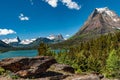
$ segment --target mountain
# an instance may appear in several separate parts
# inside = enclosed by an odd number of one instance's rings
[[[19,43],[25,45],[26,45],[31,43],[37,39],[26,39],[24,40],[23,40]]]
[[[0,52],[1,52],[8,51],[6,50],[13,48],[11,46],[7,44],[0,40]]]
[[[47,38],[51,40],[53,40],[59,42],[63,41],[64,39],[62,35],[63,34],[58,34],[60,35],[51,35],[48,37]]]
[[[21,41],[19,37],[15,37],[17,38],[8,39],[10,38],[1,40],[7,44],[13,43],[17,43],[21,42]]]
[[[38,47],[41,42],[43,42],[47,44],[53,44],[58,43],[64,41],[64,39],[62,35],[60,34],[58,35],[51,35],[48,37],[42,37],[38,38],[29,44],[25,46],[27,47],[31,47],[29,48],[34,47],[34,48]]]
[[[3,39],[2,42],[4,42],[4,43],[13,47],[13,49],[17,50],[18,49],[30,49],[37,48],[41,42],[43,42],[47,44],[53,44],[64,41],[64,39],[62,35],[60,34],[58,35],[51,35],[48,37],[42,37],[34,39],[28,39],[22,40],[18,37],[11,39],[7,38],[9,39]]]
[[[106,7],[102,8],[96,8],[89,17],[88,19],[82,27],[75,35],[76,36],[83,36],[88,35],[89,37],[92,36],[96,36],[100,34],[105,34],[111,32],[109,33],[114,32],[115,32],[115,31],[120,29],[120,18],[115,12],[111,10]]]
[[[40,46],[38,45],[42,42],[49,44],[55,43],[54,42],[54,41],[47,38],[41,37],[39,38],[38,38],[34,41],[27,45],[29,47],[35,47]]]
[[[19,37],[15,37],[17,38],[8,39],[10,38],[1,40],[4,42],[5,42],[5,43],[10,45],[11,46],[16,47],[21,46],[20,43],[21,41]]]
[[[0,48],[9,48],[11,46],[7,44],[0,40]]]
[[[108,34],[109,33],[114,33],[118,31],[120,31],[120,17],[113,11],[106,7],[102,8],[98,8],[94,9],[94,10],[88,18],[88,19],[81,28],[75,35],[70,38],[69,39],[57,44],[51,45],[54,49],[55,48],[60,47],[58,48],[68,47],[72,45],[78,45],[82,42],[88,40],[99,37],[99,36]]]

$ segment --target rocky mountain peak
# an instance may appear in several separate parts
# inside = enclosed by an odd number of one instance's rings
[[[98,14],[100,14],[104,17],[109,17],[115,22],[116,22],[120,21],[120,19],[118,15],[113,11],[108,8],[109,7],[105,7],[103,8],[95,8],[95,9],[93,13],[93,17]]]
[[[16,38],[18,42],[21,42],[20,38],[17,36]]]
[[[75,36],[85,35],[89,35],[90,38],[90,34],[92,36],[99,34],[105,34],[111,32],[115,32],[115,31],[120,29],[120,17],[113,11],[106,7],[102,8],[95,8],[95,9],[88,18],[88,19],[81,28],[76,34]]]
[[[99,13],[103,13],[104,12],[109,11],[108,7],[103,7],[105,8],[95,8],[95,12],[96,11]]]
[[[59,34],[57,35],[51,35],[48,37],[47,38],[51,40],[64,40],[63,36],[61,35],[63,34]]]

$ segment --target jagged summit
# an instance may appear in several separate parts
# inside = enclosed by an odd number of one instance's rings
[[[107,7],[103,7],[105,8],[95,8],[95,9],[98,13],[102,13],[109,10],[109,8]]]
[[[61,41],[65,39],[63,38],[62,34],[57,34],[59,35],[51,35],[48,37],[47,38],[51,40],[61,40]]]
[[[114,22],[120,21],[120,19],[119,19],[117,14],[113,11],[108,8],[109,7],[106,7],[102,8],[96,8],[94,12],[94,13],[101,14],[104,16],[108,16],[112,18],[110,19],[113,19]]]

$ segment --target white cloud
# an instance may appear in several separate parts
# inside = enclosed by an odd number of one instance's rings
[[[58,0],[45,0],[45,2],[46,2],[50,5],[55,8],[55,6],[56,8],[58,4]]]
[[[78,10],[82,7],[79,5],[75,2],[71,0],[62,0],[60,1],[70,9],[74,9]]]
[[[22,21],[28,21],[29,19],[29,17],[23,15],[25,14],[21,13],[19,16],[19,19]]]
[[[70,0],[42,0],[46,2],[50,5],[55,8],[56,7],[58,6],[58,2],[62,2],[63,4],[64,5],[68,7],[70,9],[74,9],[78,10],[82,7],[79,5],[77,5],[79,4],[74,1]]]
[[[23,40],[19,43],[22,44],[29,44],[36,40],[37,39],[26,39],[24,40]]]
[[[14,30],[10,29],[0,29],[0,35],[5,35],[12,34],[16,34],[16,32]]]

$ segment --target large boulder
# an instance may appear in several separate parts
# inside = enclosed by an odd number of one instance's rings
[[[56,61],[53,57],[43,56],[37,56],[39,57],[29,58],[21,57],[13,58],[5,59],[1,61],[0,62],[0,67],[2,67],[7,70],[9,70],[13,72],[14,72],[21,77],[25,77],[23,78],[35,76],[38,74],[45,72],[52,64],[56,63]]]

